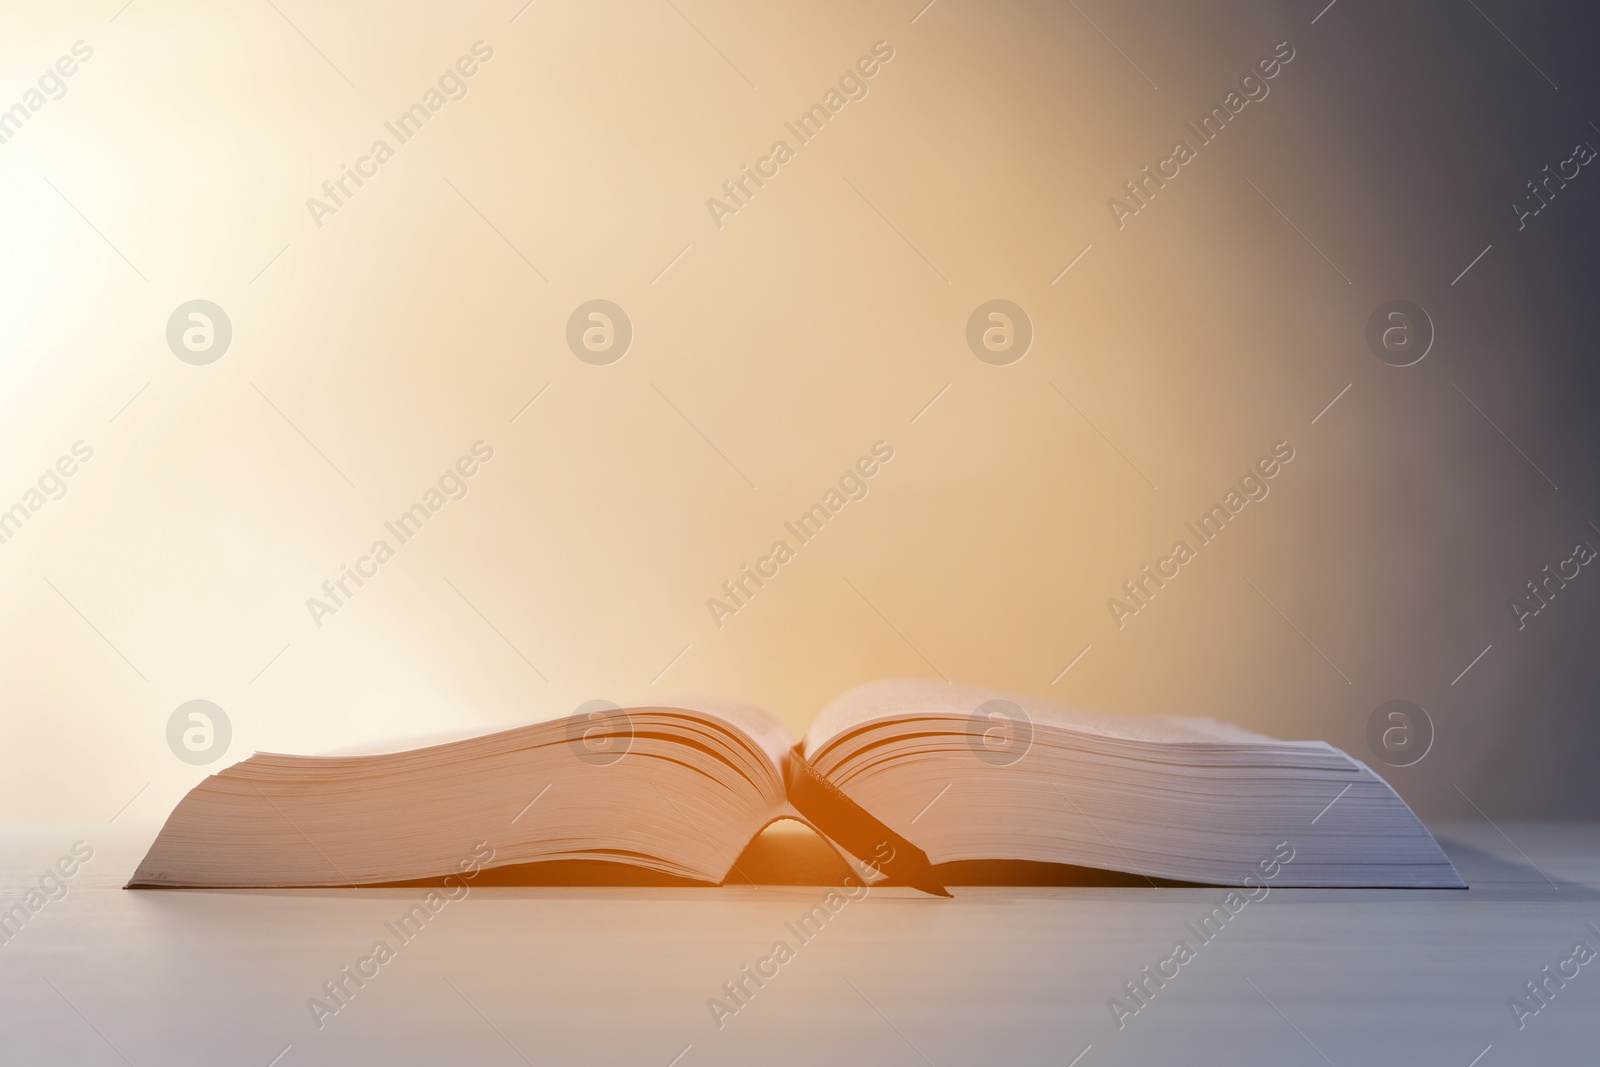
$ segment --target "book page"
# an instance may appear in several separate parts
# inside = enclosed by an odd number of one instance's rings
[[[805,752],[808,757],[837,736],[873,719],[901,715],[944,714],[966,718],[989,700],[1008,700],[1022,709],[1033,722],[1111,739],[1164,743],[1288,743],[1208,718],[1121,716],[1083,710],[1040,698],[1000,693],[990,689],[918,679],[876,681],[856,687],[837,698],[816,718],[805,738]]]
[[[749,738],[764,752],[770,756],[781,777],[788,751],[794,746],[795,740],[786,726],[774,716],[758,706],[730,698],[702,696],[689,696],[654,701],[645,706],[667,709],[679,709],[707,718],[719,720],[730,729]]]
[[[768,712],[752,704],[721,697],[688,696],[665,699],[644,699],[621,705],[624,714],[651,709],[683,712],[700,719],[716,722],[731,732],[745,737],[770,758],[780,777],[786,756],[794,741],[787,728]],[[488,737],[534,726],[561,722],[564,716],[519,723],[462,728],[374,740],[316,754],[321,756],[354,757],[395,754]]]

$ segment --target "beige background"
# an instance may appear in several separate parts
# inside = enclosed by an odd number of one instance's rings
[[[158,821],[202,774],[167,751],[166,718],[185,699],[215,700],[234,723],[229,761],[255,750],[318,751],[382,736],[561,716],[586,699],[709,690],[768,705],[797,731],[838,691],[880,675],[941,675],[1122,712],[1211,714],[1284,736],[1326,738],[1364,759],[1366,716],[1393,696],[1423,703],[1439,731],[1428,760],[1390,777],[1423,812],[1522,809],[1563,815],[1592,805],[1567,731],[1590,688],[1570,644],[1591,634],[1581,580],[1532,635],[1516,632],[1504,601],[1585,532],[1587,430],[1560,412],[1560,376],[1539,371],[1540,325],[1581,304],[1521,280],[1558,254],[1594,201],[1580,188],[1536,235],[1517,234],[1503,203],[1577,134],[1546,87],[1475,14],[1409,13],[1395,26],[1354,2],[1318,22],[1295,5],[1161,6],[824,5],[468,3],[439,8],[134,2],[13,10],[0,33],[0,105],[9,105],[80,38],[95,54],[0,152],[0,506],[8,506],[80,438],[95,457],[0,550],[0,813],[6,821],[111,818]],[[1271,490],[1120,632],[1104,603],[1280,439],[1298,450]],[[1120,232],[1104,203],[1282,40],[1298,55],[1221,138]],[[704,604],[879,439],[896,458],[746,609],[716,628]],[[869,87],[719,231],[704,204],[881,39],[896,51]],[[495,459],[337,615],[314,627],[305,604],[479,439]],[[335,215],[314,226],[305,203],[480,39],[495,57]],[[1416,368],[1391,369],[1364,348],[1367,314],[1395,295],[1429,306],[1440,340]],[[1023,305],[1036,328],[1031,352],[1008,368],[980,363],[962,337],[969,313],[996,296]],[[620,363],[591,367],[565,348],[567,315],[593,297],[625,307],[636,337]],[[163,338],[172,309],[195,297],[218,302],[233,322],[232,348],[209,367],[180,363]],[[1470,190],[1427,166],[1455,120],[1530,138],[1528,154],[1502,149]],[[1487,70],[1506,108],[1490,115],[1472,101]],[[1569,680],[1529,704],[1529,678]],[[1388,117],[1417,131],[1400,157]],[[1496,248],[1455,286],[1449,281],[1489,242]],[[1444,58],[1417,58],[1431,33]]]

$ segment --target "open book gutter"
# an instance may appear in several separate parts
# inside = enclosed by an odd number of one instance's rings
[[[873,816],[824,777],[804,758],[800,745],[790,752],[786,765],[786,782],[789,798],[795,809],[823,834],[859,860],[872,866],[890,878],[932,895],[947,897],[953,896],[940,881],[926,853]]]

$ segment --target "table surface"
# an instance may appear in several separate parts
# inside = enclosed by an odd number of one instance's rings
[[[835,911],[796,937],[796,924],[830,892],[824,885],[763,885],[716,888],[475,886],[401,941],[393,925],[428,892],[420,888],[269,891],[122,891],[121,886],[153,836],[154,827],[14,828],[0,832],[0,909],[10,909],[78,839],[91,843],[95,856],[0,947],[0,1062],[36,1064],[306,1064],[401,1063],[706,1065],[837,1061],[886,1065],[1027,1064],[1438,1064],[1458,1067],[1594,1061],[1600,1046],[1600,966],[1568,963],[1579,940],[1600,951],[1600,894],[1600,823],[1473,823],[1433,827],[1471,888],[1465,891],[1271,890],[1203,942],[1188,926],[1223,902],[1226,889],[1125,887],[960,887],[951,901],[892,887],[833,902]],[[1108,1001],[1161,962],[1182,939],[1193,954],[1119,1026]],[[1509,1004],[1546,967],[1579,971],[1519,1021]],[[338,1005],[322,989],[382,942],[392,954]],[[768,977],[737,1002],[723,988],[764,959]],[[771,959],[777,941],[789,945],[788,959]],[[311,997],[340,1010],[313,1014]],[[714,1019],[711,997],[729,1008]]]

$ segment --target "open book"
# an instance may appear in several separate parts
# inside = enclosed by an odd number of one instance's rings
[[[737,702],[700,699],[598,711],[411,750],[361,755],[303,756],[259,753],[203,781],[178,803],[129,886],[277,887],[375,884],[443,877],[479,867],[570,860],[608,861],[707,883],[723,883],[748,843],[773,821],[790,817],[810,824],[870,881],[895,880],[941,894],[938,865],[977,860],[1016,860],[1066,864],[1190,882],[1237,886],[1271,868],[1274,886],[1462,888],[1463,882],[1442,850],[1397,793],[1367,766],[1324,742],[1283,742],[1210,720],[1104,716],[1033,698],[929,681],[884,681],[857,687],[823,710],[799,746],[772,715]]]

